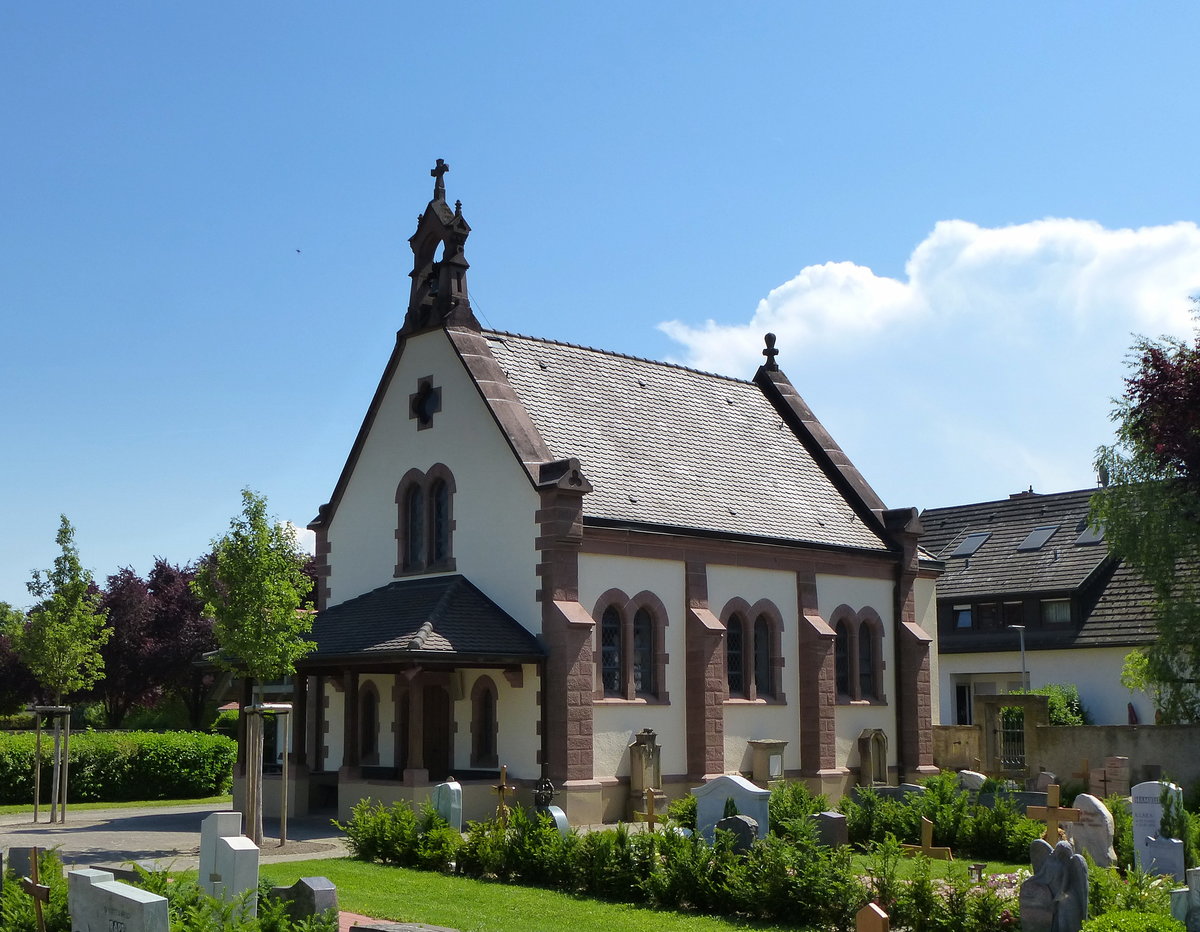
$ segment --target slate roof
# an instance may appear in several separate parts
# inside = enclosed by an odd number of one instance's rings
[[[303,661],[305,666],[358,654],[357,660],[424,660],[514,662],[531,662],[545,655],[534,636],[460,574],[400,580],[319,612],[311,635],[318,648]]]
[[[946,564],[938,583],[938,601],[987,601],[1019,596],[1074,597],[1084,616],[1080,627],[1059,631],[1031,629],[1025,633],[1030,647],[1091,647],[1145,643],[1155,637],[1150,588],[1133,569],[1109,555],[1105,541],[1088,544],[1075,543],[1086,527],[1092,489],[1052,494],[1025,494],[1003,500],[927,510],[920,516],[926,532],[921,543]],[[1012,634],[1002,631],[943,632],[939,639],[939,649],[949,653],[1012,648]],[[1057,528],[1038,550],[1017,549],[1035,528],[1049,526]],[[949,556],[968,535],[978,533],[990,535],[971,556]]]
[[[552,454],[558,458],[577,457],[594,490],[584,497],[585,520],[659,526],[885,552],[889,546],[860,517],[754,383],[605,351],[501,332],[483,332],[489,348]]]

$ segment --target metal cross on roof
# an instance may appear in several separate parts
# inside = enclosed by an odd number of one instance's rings
[[[766,333],[765,338],[766,348],[761,352],[767,359],[764,368],[770,371],[774,371],[778,369],[775,359],[779,352],[775,347],[776,341],[776,335],[773,333]]]
[[[435,167],[430,172],[431,176],[435,178],[434,197],[435,200],[445,200],[444,174],[450,170],[450,166],[443,159],[437,158]]]

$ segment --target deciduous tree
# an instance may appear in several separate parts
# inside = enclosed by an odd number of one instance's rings
[[[1105,486],[1093,499],[1093,520],[1104,526],[1110,549],[1137,568],[1152,588],[1159,638],[1145,650],[1144,676],[1153,682],[1160,720],[1166,723],[1200,721],[1200,339],[1190,342],[1172,339],[1137,340],[1131,355],[1131,374],[1112,414],[1116,427],[1116,443],[1098,450],[1096,465]]]
[[[147,577],[147,587],[151,597],[153,616],[151,627],[157,647],[156,662],[162,668],[166,691],[180,699],[187,709],[191,727],[197,729],[204,726],[203,718],[214,683],[212,671],[196,664],[202,655],[217,648],[212,619],[204,617],[202,600],[192,591],[190,584],[196,572],[191,566],[179,567],[159,557]]]

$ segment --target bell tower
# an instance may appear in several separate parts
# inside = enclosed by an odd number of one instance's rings
[[[453,211],[446,203],[444,177],[451,167],[439,158],[430,173],[435,180],[432,199],[418,219],[417,229],[409,240],[414,256],[409,304],[401,332],[406,335],[446,326],[462,326],[480,330],[469,303],[466,274],[469,267],[464,254],[464,247],[471,230],[462,213],[461,201],[456,201]]]

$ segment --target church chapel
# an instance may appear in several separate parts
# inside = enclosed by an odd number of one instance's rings
[[[763,363],[748,381],[551,340],[482,329],[471,309],[464,247],[471,231],[459,203],[446,203],[445,163],[438,159],[433,194],[412,237],[411,297],[395,346],[331,498],[314,520],[320,576],[314,652],[298,665],[291,796],[296,811],[335,802],[342,819],[359,799],[425,801],[435,784],[453,775],[464,787],[464,816],[479,819],[494,810],[502,765],[519,801],[528,804],[537,781],[549,779],[572,825],[628,818],[634,792],[656,783],[671,799],[722,773],[757,774],[755,748],[773,754],[770,776],[800,779],[835,797],[857,782],[892,782],[931,773],[936,672],[936,564],[919,547],[921,527],[915,508],[887,509],[804,402],[777,364],[774,336],[767,334]],[[654,777],[639,770],[647,741],[654,747]]]

